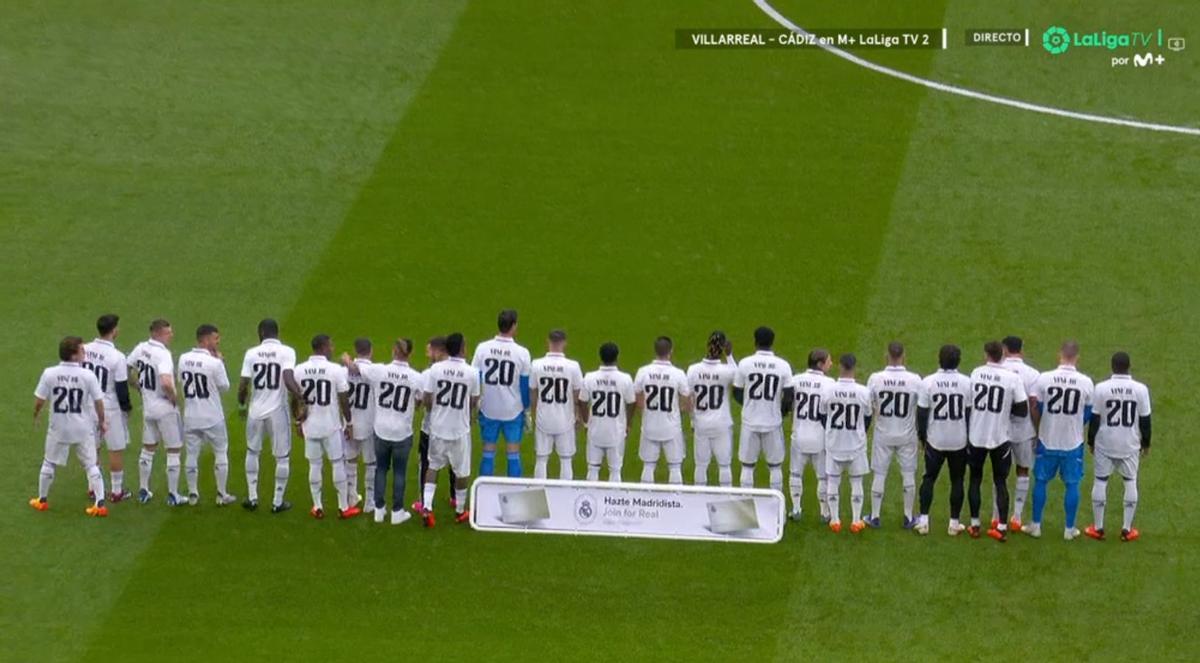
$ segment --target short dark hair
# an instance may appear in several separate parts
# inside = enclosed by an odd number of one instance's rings
[[[518,316],[516,309],[503,309],[498,316],[498,328],[501,333],[507,333],[516,325]]]
[[[460,357],[463,351],[465,343],[464,335],[458,332],[454,332],[446,336],[445,343],[445,347],[448,354],[452,357]]]
[[[951,344],[946,344],[941,347],[939,353],[939,367],[946,370],[953,370],[959,367],[961,360],[961,350],[957,345]]]
[[[279,326],[276,320],[269,318],[259,321],[257,328],[257,332],[260,339],[271,339],[278,338],[279,334]]]
[[[361,355],[365,355],[371,353],[372,349],[372,344],[370,339],[363,337],[355,338],[354,347],[356,354]]]
[[[988,359],[994,362],[998,362],[1002,360],[1003,356],[1003,347],[1000,342],[993,340],[985,343],[983,348]]]
[[[673,348],[673,341],[668,336],[660,336],[655,340],[654,347],[656,357],[664,357],[670,354]]]
[[[69,361],[75,357],[84,343],[83,338],[76,336],[67,336],[61,340],[59,347],[59,356],[61,361]]]
[[[326,334],[316,334],[311,341],[311,347],[313,351],[320,351],[331,345],[331,337]]]
[[[408,338],[400,337],[402,338],[397,338],[394,344],[394,348],[406,357],[412,354],[411,353],[413,348],[413,341]]]
[[[1118,351],[1112,355],[1111,362],[1112,372],[1118,374],[1126,374],[1130,372],[1131,362],[1129,354],[1123,351]]]
[[[856,367],[857,359],[853,353],[845,353],[839,357],[839,364],[842,370],[852,370]]]
[[[613,342],[606,342],[599,347],[599,357],[603,365],[615,365],[619,355],[619,348],[617,344]]]
[[[567,335],[565,331],[561,329],[554,329],[549,332],[548,339],[550,342],[557,343],[565,342],[567,339]]]
[[[429,338],[428,344],[433,348],[445,350],[446,348],[446,337],[439,335]]]
[[[106,336],[116,329],[119,323],[119,316],[115,314],[104,314],[99,317],[96,323],[97,332],[102,336]]]
[[[158,319],[154,319],[151,323],[149,329],[150,333],[154,333],[170,327],[171,326],[170,322],[165,319],[160,318]]]
[[[773,346],[775,338],[775,333],[771,328],[764,326],[760,326],[754,331],[754,336],[756,348],[761,349],[769,349]]]
[[[198,341],[211,335],[219,332],[218,328],[214,325],[208,323],[199,325],[196,331],[196,337]]]
[[[1013,335],[1007,336],[1001,341],[1005,349],[1010,353],[1020,353],[1023,348],[1023,342],[1020,337]]]
[[[904,345],[898,341],[893,341],[888,344],[887,351],[890,359],[897,360],[904,356],[905,350]]]
[[[1068,340],[1063,343],[1060,351],[1063,357],[1071,359],[1074,359],[1078,357],[1080,350],[1079,342],[1072,340]]]
[[[815,348],[808,354],[807,365],[809,369],[817,369],[824,361],[830,357],[829,351],[823,348]]]

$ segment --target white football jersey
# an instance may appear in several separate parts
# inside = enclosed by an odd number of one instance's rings
[[[1099,418],[1099,428],[1095,441],[1095,452],[1114,458],[1125,458],[1139,453],[1142,441],[1139,419],[1152,414],[1148,388],[1127,374],[1116,374],[1094,387],[1094,416]]]
[[[970,424],[967,436],[972,447],[989,449],[994,448],[1012,440],[1009,429],[1012,405],[1027,401],[1027,394],[1019,376],[999,363],[989,363],[975,368],[970,378],[972,392]]]
[[[867,439],[866,417],[871,414],[871,399],[869,389],[849,378],[841,378],[827,385],[822,392],[819,408],[821,415],[825,417],[825,450],[835,460],[840,462],[851,461],[860,453],[865,452]]]
[[[95,403],[105,401],[99,381],[94,373],[74,362],[62,362],[44,370],[35,389],[35,397],[44,400],[49,411],[48,439],[63,443],[78,443],[93,442],[96,431]]]
[[[374,429],[375,401],[376,395],[369,381],[362,376],[364,367],[376,365],[371,360],[364,358],[355,358],[354,362],[359,368],[360,376],[349,374],[348,378],[350,387],[348,398],[351,415],[352,432],[355,439],[362,440],[369,438]]]
[[[530,387],[536,394],[536,428],[545,433],[556,434],[572,432],[576,421],[576,398],[582,384],[583,376],[579,363],[566,357],[560,353],[548,352],[545,356],[532,362],[531,379]]]
[[[732,396],[732,386],[737,370],[736,364],[724,362],[714,359],[706,359],[691,365],[687,370],[686,375],[690,390],[694,396],[694,408],[692,417],[693,429],[700,434],[714,434],[729,430],[733,424],[729,401]]]
[[[680,401],[691,394],[686,375],[683,371],[665,360],[656,360],[637,371],[634,381],[634,391],[644,395],[645,405],[642,413],[641,432],[646,439],[660,441],[674,440],[682,434]]]
[[[923,389],[919,396],[918,407],[930,409],[926,437],[927,442],[932,448],[942,451],[955,451],[965,448],[967,443],[967,415],[972,405],[971,379],[957,370],[941,369],[923,379]]]
[[[183,419],[185,428],[191,429],[206,428],[224,421],[224,416],[221,395],[229,389],[230,385],[224,362],[211,354],[207,349],[195,348],[181,355],[179,362],[179,381],[182,387],[182,394],[184,405]]]
[[[817,453],[824,449],[826,433],[821,417],[821,400],[823,391],[836,382],[817,369],[809,369],[803,373],[796,374],[790,383],[794,391],[792,434],[792,441],[795,448],[803,453]]]
[[[252,387],[248,416],[254,419],[265,419],[277,410],[287,406],[287,390],[282,379],[283,372],[294,369],[296,364],[296,353],[292,348],[273,338],[264,340],[261,344],[248,350],[245,354],[240,377],[249,379]]]
[[[532,362],[530,352],[510,338],[498,336],[477,345],[471,365],[480,373],[482,394],[479,407],[482,415],[494,420],[509,421],[521,415],[524,410],[521,380],[530,376]]]
[[[1021,357],[1009,357],[1003,360],[1003,366],[1017,374],[1021,380],[1028,396],[1036,394],[1035,387],[1040,372],[1028,364]],[[1021,417],[1011,417],[1010,426],[1010,435],[1013,441],[1025,441],[1033,439],[1037,436],[1031,416]]]
[[[734,382],[734,386],[745,390],[741,410],[743,426],[749,430],[759,432],[771,431],[781,428],[783,420],[782,399],[784,389],[790,386],[792,372],[788,362],[769,351],[759,350],[754,354],[743,358],[738,364],[738,369]]]
[[[902,366],[889,366],[869,376],[867,385],[872,397],[874,417],[875,439],[876,443],[904,444],[916,441],[916,410],[923,388],[923,383],[921,377]]]
[[[632,377],[613,366],[604,366],[584,376],[579,396],[580,401],[586,403],[589,409],[588,432],[588,442],[594,446],[604,448],[618,446],[623,446],[627,432],[627,410],[636,400]]]
[[[471,399],[480,396],[480,374],[461,358],[453,357],[435,364],[426,371],[424,391],[432,396],[432,403],[428,418],[430,422],[430,436],[447,440],[456,440],[470,433],[470,419]]]
[[[127,366],[137,368],[138,385],[143,401],[143,417],[150,419],[159,419],[177,412],[176,406],[167,399],[163,384],[174,379],[174,361],[170,352],[163,344],[151,339],[138,344],[127,358]]]
[[[401,441],[413,435],[413,417],[423,390],[423,374],[415,370],[407,362],[393,361],[388,364],[365,363],[358,366],[362,376],[370,384],[373,401],[373,430],[378,437],[393,441]]]
[[[330,436],[342,430],[344,423],[340,407],[339,394],[349,393],[348,371],[345,367],[331,361],[321,355],[314,355],[294,368],[294,373],[307,407],[307,416],[301,427],[305,438],[321,438]]]
[[[108,340],[98,338],[84,346],[85,356],[82,366],[95,374],[100,384],[104,397],[105,408],[117,411],[119,407],[115,386],[119,382],[126,382],[128,378],[126,356]]]
[[[1055,369],[1041,374],[1035,388],[1042,411],[1039,427],[1039,436],[1042,443],[1048,450],[1072,450],[1084,443],[1084,414],[1092,407],[1094,388],[1092,380],[1072,366],[1061,365]]]

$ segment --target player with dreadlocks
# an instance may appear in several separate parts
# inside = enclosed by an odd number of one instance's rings
[[[694,397],[693,423],[695,466],[694,483],[698,485],[707,485],[709,463],[715,457],[718,467],[719,485],[727,487],[732,486],[732,461],[733,423],[729,403],[732,385],[738,367],[732,356],[732,345],[723,332],[718,330],[711,333],[708,340],[706,355],[702,361],[691,365],[687,371],[688,382]]]

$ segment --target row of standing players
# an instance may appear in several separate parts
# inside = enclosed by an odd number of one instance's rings
[[[354,354],[335,362],[330,337],[316,335],[310,360],[296,365],[294,350],[278,341],[278,324],[268,319],[259,324],[260,344],[245,353],[238,392],[240,411],[247,419],[247,510],[258,507],[258,463],[265,437],[270,439],[276,464],[273,512],[286,511],[292,420],[304,438],[315,517],[324,517],[321,496],[324,459],[331,462],[341,518],[358,515],[357,458],[365,463],[366,509],[380,522],[387,520],[386,477],[394,473],[390,521],[397,524],[410,518],[403,500],[415,409],[426,407],[420,438],[422,498],[413,506],[432,527],[437,471],[448,467],[456,520],[466,521],[472,418],[478,408],[483,450],[479,473],[492,474],[500,436],[505,437],[509,476],[521,476],[519,445],[529,416],[535,420],[536,477],[544,479],[551,453],[560,456],[560,478],[572,479],[577,427],[586,428],[588,480],[598,480],[605,463],[612,481],[620,481],[627,426],[637,411],[642,414],[638,448],[643,482],[653,482],[659,459],[666,461],[670,483],[682,483],[683,413],[691,414],[696,484],[707,483],[709,464],[716,461],[720,485],[732,485],[733,427],[730,399],[743,407],[738,449],[742,486],[753,485],[755,464],[764,459],[772,488],[783,490],[784,418],[792,418],[790,480],[793,519],[799,519],[805,465],[813,465],[822,520],[840,532],[839,489],[843,472],[850,477],[853,533],[879,526],[887,472],[893,459],[899,464],[904,490],[904,527],[927,534],[934,486],[943,465],[948,465],[951,485],[949,533],[980,536],[980,490],[985,462],[991,461],[995,496],[990,537],[1003,541],[1011,527],[1039,537],[1047,483],[1060,474],[1065,485],[1065,539],[1079,535],[1074,522],[1083,467],[1084,426],[1097,460],[1092,500],[1097,522],[1085,533],[1101,539],[1107,480],[1114,470],[1124,477],[1126,496],[1122,540],[1139,537],[1132,524],[1139,456],[1150,449],[1149,391],[1130,377],[1128,354],[1113,355],[1113,377],[1097,386],[1077,370],[1078,345],[1065,342],[1057,369],[1041,374],[1023,362],[1021,340],[1015,337],[984,345],[986,362],[967,376],[958,372],[961,350],[949,344],[939,351],[939,372],[923,378],[905,369],[903,345],[889,344],[888,365],[862,385],[855,382],[856,357],[843,354],[837,381],[825,374],[833,367],[830,352],[814,348],[805,371],[793,375],[787,362],[773,353],[774,332],[763,326],[755,331],[756,352],[736,363],[729,340],[719,331],[710,335],[705,359],[683,371],[671,364],[672,342],[667,336],[655,340],[655,360],[631,376],[617,369],[618,347],[608,342],[600,348],[601,367],[585,376],[578,363],[565,357],[566,333],[550,332],[547,355],[535,361],[516,341],[517,312],[505,309],[498,317],[498,336],[479,344],[468,367],[461,333],[432,339],[425,350],[434,365],[420,373],[407,364],[414,343],[398,338],[390,363],[374,364],[369,340],[357,339]],[[99,338],[84,347],[80,338],[63,340],[60,366],[47,370],[39,384],[35,417],[51,395],[55,372],[73,365],[94,375],[99,396],[88,430],[66,424],[80,399],[55,399],[37,497],[30,504],[44,510],[54,473],[74,444],[96,498],[88,514],[107,514],[95,450],[101,441],[109,448],[113,502],[125,498],[121,452],[129,440],[125,417],[130,408],[127,381],[132,374],[143,399],[143,446],[138,459],[141,503],[152,499],[149,482],[157,445],[166,447],[169,505],[198,504],[198,454],[203,443],[212,446],[219,506],[237,501],[227,492],[228,442],[219,394],[230,386],[219,349],[220,332],[210,324],[197,329],[197,347],[180,357],[178,375],[168,348],[174,332],[163,319],[151,324],[151,337],[126,356],[114,348],[118,319],[108,314],[98,321]],[[1033,523],[1019,523],[1032,471],[1034,476]],[[919,513],[914,515],[918,449],[926,458]],[[1017,464],[1016,505],[1009,520],[1007,478],[1012,463]],[[969,466],[970,526],[960,524],[964,478]],[[871,516],[863,518],[863,476],[873,471]],[[177,492],[182,448],[187,448],[187,497]],[[867,430],[875,424],[870,464],[867,460]]]

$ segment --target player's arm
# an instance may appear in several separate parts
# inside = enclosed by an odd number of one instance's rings
[[[1087,443],[1089,448],[1094,450],[1095,439],[1098,433],[1100,426],[1100,417],[1093,417],[1088,424],[1087,435]]]
[[[785,418],[790,414],[794,403],[795,392],[794,387],[789,385],[783,389],[781,401],[781,411]]]
[[[536,412],[538,400],[536,391],[537,387],[531,384],[528,376],[521,376],[521,390],[523,403],[524,407],[528,412],[531,419],[536,416]]]
[[[1139,417],[1138,423],[1141,436],[1140,446],[1142,455],[1148,455],[1150,451],[1152,426],[1151,428],[1151,415],[1147,415]]]
[[[46,399],[38,397],[35,397],[35,401],[33,413],[33,420],[36,426],[37,421],[42,410],[46,402]]]
[[[1036,430],[1040,424],[1041,414],[1041,410],[1039,407],[1039,398],[1035,395],[1031,394],[1027,397],[1029,412],[1029,416],[1033,425]]]
[[[237,393],[237,401],[239,409],[239,414],[244,415],[246,414],[247,402],[249,394],[250,378],[246,377],[240,377]]]
[[[108,430],[107,421],[105,417],[105,411],[103,402],[103,398],[102,396],[94,401],[95,412],[97,417],[99,434],[104,435]]]
[[[340,359],[342,364],[347,370],[349,374],[355,377],[361,376],[361,371],[358,365],[356,364],[348,353],[342,353]]]
[[[160,372],[160,380],[164,394],[168,401],[174,406],[178,406],[178,401],[175,382],[173,372]]]
[[[119,407],[121,411],[127,413],[132,410],[132,405],[131,401],[128,380],[116,382],[114,386],[115,391],[118,401]]]
[[[930,411],[930,407],[918,406],[916,419],[918,440],[924,446],[927,442],[927,436]]]

